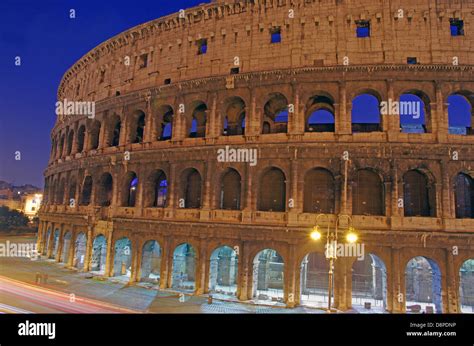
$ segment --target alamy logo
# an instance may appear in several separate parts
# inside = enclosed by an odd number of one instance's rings
[[[13,243],[9,241],[4,242],[6,243],[0,243],[0,257],[24,257],[29,258],[32,260],[37,260],[39,255],[37,249],[37,245],[34,243]]]
[[[325,245],[325,254],[326,258],[349,257],[357,257],[357,260],[362,261],[365,257],[365,244],[355,243],[337,243],[333,241]]]
[[[236,149],[234,148],[230,148],[230,145],[225,147],[217,150],[217,162],[246,162],[250,164],[250,166],[257,166],[257,148],[240,148]]]
[[[18,328],[18,335],[23,336],[48,336],[49,339],[55,339],[55,323],[41,323],[29,322],[27,319],[25,323],[19,323]]]
[[[56,115],[86,115],[87,117],[92,119],[95,118],[95,102],[91,101],[69,101],[65,98],[64,101],[57,101],[55,105],[56,109]]]
[[[399,101],[388,99],[388,101],[382,101],[380,104],[380,113],[383,115],[411,115],[415,119],[419,119],[421,115],[421,102],[417,101]]]

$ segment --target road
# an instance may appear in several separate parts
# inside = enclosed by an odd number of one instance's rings
[[[56,291],[51,290],[46,288],[29,284],[1,276],[0,277],[0,312],[9,313],[104,313],[133,313],[134,311],[118,307],[98,301]]]

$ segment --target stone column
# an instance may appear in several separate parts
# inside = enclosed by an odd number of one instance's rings
[[[88,226],[87,229],[87,238],[85,255],[84,262],[83,271],[86,272],[90,271],[91,261],[92,257],[93,235],[92,226]]]
[[[206,288],[206,282],[208,282],[209,277],[206,273],[207,261],[208,255],[206,245],[206,239],[201,239],[199,245],[200,249],[196,249],[198,253],[197,264],[195,275],[195,294],[200,295],[204,293]]]
[[[442,181],[439,187],[441,188],[441,201],[440,205],[441,209],[441,215],[437,215],[442,217],[444,223],[446,219],[455,218],[455,212],[452,207],[451,200],[451,191],[454,191],[451,187],[449,176],[448,162],[445,160],[441,160],[440,165],[441,169]]]
[[[238,284],[239,286],[237,298],[242,301],[248,300],[252,298],[252,289],[251,285],[252,277],[253,265],[252,260],[249,255],[250,249],[248,242],[242,242],[240,249],[240,254],[238,266],[238,278],[239,276]]]
[[[349,310],[352,306],[352,267],[351,263],[350,258],[340,258],[335,261],[334,270],[334,301],[333,303],[334,307],[340,310]]]
[[[296,298],[299,297],[297,286],[297,275],[299,274],[298,267],[296,261],[296,247],[294,244],[290,244],[288,254],[289,252],[287,263],[285,263],[285,281],[284,300],[288,308],[293,308],[299,303],[299,299]]]
[[[43,246],[42,245],[44,234],[44,221],[40,221],[38,225],[37,239],[36,244],[36,249],[38,254],[40,254],[42,251]]]
[[[339,82],[339,103],[335,104],[337,111],[335,122],[335,133],[340,135],[347,134],[351,134],[351,113],[352,105],[351,100],[347,101],[347,97],[346,84],[345,82]]]
[[[261,107],[257,106],[256,93],[255,89],[253,87],[251,90],[251,98],[249,110],[249,116],[246,117],[246,123],[245,136],[257,136],[260,134],[261,122],[262,111],[263,111]]]
[[[404,208],[399,206],[399,199],[403,199],[403,190],[399,188],[404,186],[400,184],[399,179],[397,165],[397,160],[394,159],[390,165],[391,176],[393,180],[391,186],[391,215],[389,216],[396,217],[402,217]]]
[[[62,249],[64,244],[65,226],[64,224],[61,224],[60,229],[58,240],[57,253],[56,251],[55,260],[56,262],[60,262],[61,260]]]
[[[76,240],[75,236],[77,232],[76,233],[76,228],[75,226],[71,226],[71,237],[69,247],[67,255],[66,253],[67,259],[66,258],[65,261],[67,267],[73,267],[74,256],[75,248],[75,240]]]
[[[444,102],[444,97],[442,91],[442,86],[441,82],[435,82],[436,102],[431,102],[431,127],[432,131],[436,136],[437,140],[441,143],[445,143],[448,141],[449,127],[449,123],[448,110],[447,103]]]
[[[132,251],[131,256],[132,254],[131,267],[131,273],[129,282],[132,283],[139,281],[138,277],[140,273],[140,262],[139,258],[140,256],[140,252],[141,252],[139,247],[138,244],[139,243],[137,239],[133,239],[135,240],[132,247]]]
[[[210,108],[206,113],[207,117],[206,122],[206,138],[212,138],[217,137],[219,136],[219,132],[218,130],[220,122],[219,121],[217,111],[217,95],[214,91],[211,95],[210,100]]]
[[[391,266],[390,264],[391,271],[387,272],[388,289],[387,295],[388,309],[393,313],[405,313],[406,309],[406,296],[405,281],[404,268],[401,268],[400,257],[400,249],[392,247],[391,252]]]
[[[383,130],[389,133],[389,136],[394,136],[400,132],[400,114],[390,114],[390,110],[391,109],[387,108],[387,115],[382,116],[383,118]],[[390,104],[390,101],[394,102],[395,101],[399,101],[395,99],[393,84],[393,79],[386,79],[387,94],[388,100],[384,100]]]
[[[299,91],[296,82],[292,82],[293,98],[293,102],[289,102],[292,103],[294,108],[294,112],[288,112],[288,134],[304,134],[304,111],[301,106]]]
[[[212,160],[206,162],[205,168],[204,187],[204,191],[202,209],[210,209],[211,202],[213,175],[215,163],[215,160],[210,159]]]
[[[144,136],[143,141],[144,143],[148,142],[152,142],[155,140],[152,137],[153,112],[151,104],[152,103],[151,98],[151,94],[145,97],[146,105],[145,123],[144,130]]]
[[[445,252],[446,254],[446,299],[443,300],[444,305],[443,310],[444,313],[457,313],[461,312],[459,297],[459,276],[455,269],[453,253],[453,249],[448,247]]]
[[[107,277],[113,276],[113,256],[114,258],[113,249],[114,251],[113,242],[113,230],[109,229],[107,233],[107,245],[106,264],[105,269],[104,276]]]
[[[167,203],[166,207],[171,209],[175,209],[179,206],[175,205],[178,198],[177,193],[177,183],[178,177],[176,177],[176,164],[174,163],[170,163],[169,168],[169,176],[167,176],[168,183],[169,187],[169,189],[167,192]]]
[[[161,258],[160,279],[160,289],[165,289],[169,287],[169,275],[171,270],[172,262],[171,263],[170,260],[170,256],[171,248],[169,237],[165,235],[163,239]],[[171,260],[172,261],[172,257]]]
[[[54,244],[54,236],[56,224],[54,223],[52,223],[51,226],[51,232],[49,238],[49,242],[48,240],[49,245],[47,249],[47,258],[49,258],[52,256]]]

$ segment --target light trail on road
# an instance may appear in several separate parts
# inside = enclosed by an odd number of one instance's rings
[[[56,291],[39,286],[29,284],[2,276],[0,276],[0,295],[7,294],[14,297],[17,302],[26,302],[46,308],[52,309],[57,313],[137,313],[137,311],[119,307],[111,304],[76,296],[66,293]],[[32,313],[32,311],[25,310],[20,308],[5,304],[0,304],[0,311],[16,313]],[[14,301],[9,301],[9,304],[14,304]]]

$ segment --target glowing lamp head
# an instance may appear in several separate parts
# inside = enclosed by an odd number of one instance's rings
[[[346,240],[350,243],[354,243],[358,240],[358,236],[355,232],[354,228],[351,227],[348,232],[346,236]]]
[[[320,239],[321,238],[321,234],[319,230],[319,227],[317,226],[315,226],[310,234],[311,239],[316,241]]]

